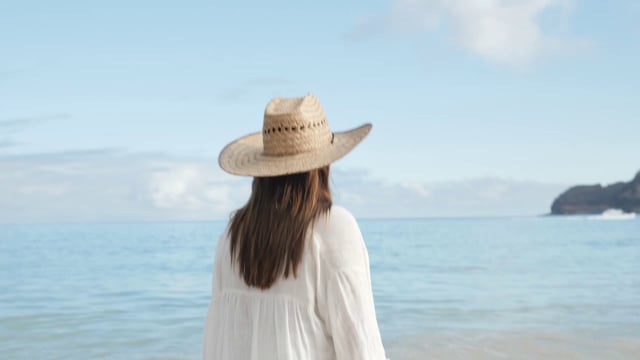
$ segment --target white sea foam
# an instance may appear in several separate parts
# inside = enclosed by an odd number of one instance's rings
[[[589,219],[596,220],[631,220],[636,218],[636,214],[632,212],[628,213],[620,209],[608,209],[601,214],[589,217]]]

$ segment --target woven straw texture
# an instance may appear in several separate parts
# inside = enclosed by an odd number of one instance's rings
[[[220,154],[219,161],[221,168],[229,173],[237,175],[266,177],[304,172],[327,165],[342,157],[352,150],[370,132],[371,124],[365,124],[352,130],[341,132],[332,132],[323,110],[316,96],[311,93],[303,97],[293,98],[275,98],[270,101],[265,110],[262,132],[247,135],[227,145]]]

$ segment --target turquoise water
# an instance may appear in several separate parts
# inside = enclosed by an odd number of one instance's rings
[[[640,354],[640,220],[601,221],[578,217],[364,220],[359,221],[368,246],[379,325],[390,357],[418,359],[441,354],[440,358],[458,358],[464,349],[479,356],[478,349],[486,351],[486,358],[502,358],[516,347],[519,354],[530,354],[532,359],[543,350],[578,358],[586,344],[600,344],[595,348],[615,358],[633,358]],[[46,225],[0,225],[0,357],[4,359],[199,359],[203,320],[209,300],[210,280],[215,242],[225,223],[150,223]]]

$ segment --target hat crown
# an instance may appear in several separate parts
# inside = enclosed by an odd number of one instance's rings
[[[332,133],[324,112],[317,97],[313,94],[309,94],[303,97],[289,98],[278,97],[271,100],[267,105],[265,110],[262,135],[263,139],[263,151],[266,156],[286,156],[319,150],[324,147],[330,145],[332,141]]]

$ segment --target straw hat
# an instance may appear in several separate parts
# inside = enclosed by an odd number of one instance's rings
[[[276,176],[304,172],[327,165],[342,157],[352,150],[370,132],[371,124],[365,124],[354,129],[342,132],[332,132],[323,110],[316,96],[311,93],[303,97],[293,98],[278,97],[271,100],[265,108],[262,132],[249,134],[228,144],[219,154],[219,164],[223,170],[231,174],[258,177]]]

